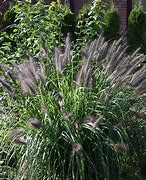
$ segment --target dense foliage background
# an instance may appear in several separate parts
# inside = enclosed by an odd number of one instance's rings
[[[58,2],[53,2],[49,5],[46,5],[40,1],[36,4],[32,6],[28,1],[18,2],[12,6],[5,18],[5,23],[1,33],[1,39],[0,54],[1,58],[0,67],[0,113],[1,117],[0,122],[0,178],[5,179],[20,180],[24,179],[29,180],[38,180],[43,179],[54,180],[58,179],[60,180],[71,179],[76,180],[97,179],[102,180],[133,179],[146,179],[145,169],[146,165],[146,145],[145,140],[146,136],[145,87],[146,78],[145,59],[145,55],[136,50],[130,54],[127,54],[127,45],[124,37],[117,39],[119,35],[119,19],[116,9],[110,8],[107,4],[100,0],[94,0],[89,7],[84,7],[79,13],[76,23],[72,19],[73,15],[67,5],[63,6]],[[110,34],[111,26],[114,26],[114,33]],[[113,17],[117,18],[113,22]]]
[[[135,6],[131,12],[129,17],[128,20],[128,41],[129,49],[127,49],[131,52],[136,50],[136,49],[140,47],[142,53],[146,53],[146,43],[145,39],[146,37],[146,30],[145,32],[146,26],[146,14],[143,8],[142,4],[137,2],[135,5]]]

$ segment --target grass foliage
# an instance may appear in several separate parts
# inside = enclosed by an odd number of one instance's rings
[[[7,179],[24,180],[65,180],[69,179],[76,180],[98,180],[137,179],[144,176],[145,160],[145,130],[146,126],[145,119],[145,79],[146,70],[143,64],[146,57],[137,50],[133,54],[127,55],[127,46],[123,37],[110,43],[106,41],[102,34],[94,40],[89,42],[84,46],[82,51],[78,52],[77,44],[71,42],[70,33],[64,40],[60,34],[61,30],[58,25],[60,25],[64,16],[60,4],[57,4],[58,10],[55,3],[52,3],[47,11],[51,19],[48,24],[42,22],[39,15],[40,9],[44,5],[39,3],[27,10],[28,4],[24,4],[23,8],[28,12],[23,14],[22,22],[20,19],[21,27],[28,27],[29,31],[24,35],[24,31],[18,28],[17,34],[22,34],[27,39],[16,40],[24,54],[20,58],[14,53],[13,58],[13,62],[0,62],[0,77],[1,91],[0,102],[1,106],[0,111],[1,116],[0,123],[0,178]],[[34,32],[36,33],[32,42],[27,44],[29,34]],[[34,22],[41,23],[36,30],[33,24],[26,26],[30,22]],[[64,43],[54,43],[59,38]],[[43,32],[44,41],[39,41]],[[20,18],[20,11],[18,11],[18,17]],[[50,25],[49,33],[48,35],[48,25]],[[35,39],[40,42],[35,44]]]
[[[1,83],[9,94],[7,101],[14,109],[10,112],[10,105],[5,107],[9,108],[4,114],[10,113],[9,118],[10,123],[8,127],[2,125],[2,131],[5,127],[5,134],[2,134],[4,141],[1,142],[1,148],[6,150],[1,155],[5,157],[3,164],[11,169],[16,167],[16,171],[12,171],[13,176],[17,179],[70,179],[107,179],[111,177],[119,178],[124,171],[120,158],[128,154],[131,145],[127,134],[122,127],[122,123],[127,123],[129,119],[134,118],[137,111],[141,111],[138,94],[143,94],[137,88],[133,96],[133,90],[122,88],[121,85],[127,83],[127,77],[130,77],[129,86],[136,84],[135,74],[142,71],[136,71],[137,66],[134,67],[132,63],[137,59],[138,65],[145,59],[145,55],[139,55],[133,54],[130,56],[126,56],[123,45],[121,45],[121,40],[115,41],[110,45],[101,36],[86,47],[83,53],[82,62],[76,64],[70,53],[71,46],[70,41],[70,36],[67,36],[64,53],[60,51],[60,48],[56,48],[54,61],[46,60],[44,64],[43,59],[39,61],[29,54],[28,58],[28,62],[15,66],[12,71],[15,77],[8,80],[0,78]],[[126,58],[125,67],[131,62],[125,73],[120,71],[124,69],[123,61]],[[116,60],[118,55],[123,54],[121,59]],[[109,56],[110,52],[114,52],[114,56]],[[46,59],[48,57],[46,52],[44,51]],[[118,66],[115,64],[118,60]],[[15,167],[11,161],[14,161]],[[123,68],[120,70],[121,64]]]

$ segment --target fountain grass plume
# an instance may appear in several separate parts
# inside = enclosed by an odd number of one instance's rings
[[[105,41],[104,37],[102,35],[96,40],[95,40],[88,45],[85,49],[83,54],[87,54],[84,57],[83,64],[81,68],[82,70],[83,68],[86,73],[84,73],[88,75],[87,67],[92,69],[92,66],[95,66],[95,62],[97,64],[97,68],[99,66],[106,70],[108,75],[107,80],[108,84],[112,88],[115,83],[119,84],[124,85],[132,86],[132,84],[136,84],[138,77],[140,77],[143,79],[138,81],[140,82],[142,86],[142,83],[145,79],[142,71],[140,67],[142,66],[144,61],[146,60],[146,56],[144,54],[140,54],[139,51],[141,49],[137,49],[136,51],[129,55],[127,53],[127,45],[123,43],[122,39],[121,37],[118,41],[116,40],[110,44],[109,43]],[[80,74],[79,78],[83,79]],[[90,64],[90,67],[88,67],[88,64]],[[143,93],[145,92],[143,87]],[[144,67],[142,69],[145,69],[145,65]],[[89,79],[91,80],[91,76]],[[116,86],[119,87],[118,85]],[[140,92],[140,87],[139,90]]]
[[[60,73],[62,74],[66,65],[70,63],[71,56],[70,51],[71,51],[71,47],[70,34],[68,33],[66,38],[65,41],[64,53],[62,52],[60,48],[56,47],[55,50],[55,62],[56,70]]]
[[[20,99],[19,103],[15,105],[21,115],[18,120],[13,112],[9,118],[15,119],[11,129],[19,127],[23,127],[25,136],[27,141],[20,136],[13,136],[12,144],[7,144],[15,152],[19,158],[17,161],[17,169],[16,176],[19,180],[20,168],[26,165],[27,169],[25,172],[26,178],[35,179],[48,179],[46,178],[63,180],[66,179],[109,179],[112,171],[117,179],[119,179],[119,174],[123,172],[121,160],[123,154],[127,153],[129,149],[127,135],[121,126],[121,122],[116,119],[129,119],[134,116],[131,109],[138,110],[142,107],[138,102],[137,96],[146,92],[145,84],[146,80],[145,75],[145,67],[139,68],[145,59],[145,55],[140,54],[137,52],[130,55],[126,55],[126,44],[123,44],[121,39],[112,43],[106,42],[102,34],[99,38],[88,44],[83,51],[83,57],[76,59],[71,51],[70,37],[68,35],[64,46],[64,51],[60,48],[56,47],[54,61],[47,59],[47,62],[38,59],[29,54],[27,62],[15,66],[15,71],[17,79],[17,92]],[[1,80],[0,82],[6,89],[13,92],[13,86],[9,85],[9,80]],[[115,121],[119,121],[120,125],[115,126]],[[131,85],[135,94],[129,88]],[[20,148],[20,152],[17,152],[17,148]],[[21,144],[25,146],[17,146]],[[113,169],[111,172],[111,165]]]

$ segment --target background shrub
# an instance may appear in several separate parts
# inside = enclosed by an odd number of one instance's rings
[[[49,42],[48,49],[47,49],[49,57],[53,53],[55,46],[60,44],[63,43],[63,33],[66,33],[67,29],[68,26],[66,22],[64,22],[65,19],[71,12],[69,8],[60,4],[59,2],[53,2],[49,5],[45,5],[40,1],[37,3],[33,5],[27,1],[23,2],[19,1],[21,2],[16,3],[12,10],[11,11],[15,11],[16,15],[15,22],[11,26],[13,30],[12,34],[8,34],[5,30],[5,28],[1,33],[1,40],[0,55],[2,58],[3,56],[2,61],[4,61],[9,58],[9,62],[10,62],[26,55],[27,51],[31,52],[33,54],[37,54],[44,45]],[[67,28],[64,30],[63,26]],[[63,30],[64,32],[61,31]]]
[[[131,52],[135,50],[140,47],[141,48],[141,52],[146,53],[146,40],[145,42],[146,36],[146,15],[143,8],[142,4],[137,3],[131,12],[128,19],[128,41],[129,51]]]
[[[114,40],[118,38],[119,38],[120,32],[120,17],[119,17],[117,8],[113,5],[112,5],[110,9],[106,11],[105,15],[104,16],[104,35],[107,41],[108,40]]]
[[[74,35],[75,31],[74,33],[75,29],[75,22],[73,14],[71,12],[65,15],[62,27],[62,32],[65,38],[67,35],[67,33],[70,33],[72,37],[72,40],[75,40],[75,33]]]
[[[2,26],[2,29],[6,29],[4,30],[9,34],[11,34],[13,30],[12,29],[11,25],[14,23],[16,16],[15,8],[13,8],[14,4],[11,4],[9,8],[4,14]]]
[[[84,6],[79,12],[77,17],[76,28],[76,32],[75,30],[76,36],[76,40],[79,47],[84,46],[87,42],[92,40],[99,36],[100,32],[102,31],[103,23],[103,18],[105,13],[108,8],[108,5],[103,1],[98,0],[94,0],[91,4],[90,6]]]

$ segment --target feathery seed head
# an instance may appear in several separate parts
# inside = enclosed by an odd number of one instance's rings
[[[123,152],[128,150],[128,144],[122,143],[117,143],[113,145],[114,149],[118,152]]]
[[[74,143],[76,144],[73,144],[72,149],[73,147],[73,153],[79,153],[80,152],[82,148],[81,144],[78,143]]]
[[[54,95],[56,103],[57,102],[61,102],[63,99],[63,93],[61,92],[59,92]]]
[[[72,116],[72,113],[68,112],[70,113],[65,113],[63,116],[65,121],[66,120],[70,120]]]
[[[26,145],[27,144],[26,140],[22,137],[17,137],[19,138],[14,138],[12,142],[15,144],[22,145]]]
[[[39,120],[35,118],[31,118],[30,120],[29,118],[28,124],[34,128],[39,129],[43,126],[42,125],[41,121],[39,121]]]
[[[21,128],[16,128],[12,133],[10,137],[10,141],[11,139],[14,144],[22,145],[26,145],[27,143],[28,142],[24,139],[23,134],[23,129]]]
[[[88,124],[89,123],[93,123],[95,119],[95,117],[91,116],[86,116],[84,119],[84,123]]]
[[[41,104],[41,112],[45,114],[49,113],[48,112],[47,106],[43,104]]]

